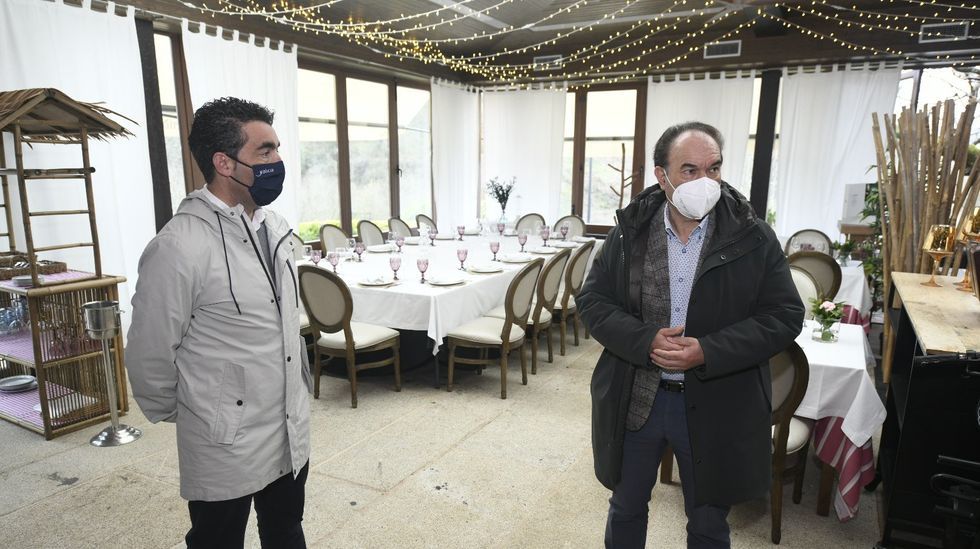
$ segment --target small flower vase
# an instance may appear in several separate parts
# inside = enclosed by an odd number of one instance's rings
[[[502,223],[506,225],[508,225],[510,221],[509,218],[506,213],[506,209],[502,207],[501,210],[501,214],[498,220],[498,223]]]
[[[849,254],[840,254],[839,257],[839,264],[843,267],[847,267],[848,265],[849,258]]]
[[[828,343],[834,343],[838,341],[839,335],[839,323],[835,322],[827,324],[818,322],[816,326],[813,328],[811,336],[813,340]]]

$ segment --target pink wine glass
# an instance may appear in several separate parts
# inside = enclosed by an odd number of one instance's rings
[[[543,241],[543,245],[547,247],[547,242],[551,235],[551,229],[547,226],[543,226],[540,231],[540,235]]]
[[[399,280],[397,274],[397,273],[401,266],[402,260],[401,254],[397,253],[393,254],[389,257],[389,265],[392,270],[394,275],[393,280]]]
[[[310,258],[316,267],[322,258],[322,251],[320,250],[313,250],[311,253]]]
[[[397,245],[398,252],[402,252],[402,246],[403,246],[405,242],[405,238],[404,236],[399,234],[395,241],[396,247]]]
[[[327,260],[333,268],[333,272],[337,274],[337,266],[340,261],[340,254],[335,251],[331,251],[333,252],[328,252],[327,256]]]
[[[499,261],[496,256],[499,251],[500,247],[500,242],[498,241],[492,241],[488,244],[490,245],[490,249],[493,255],[493,261]]]
[[[354,248],[354,252],[356,253],[358,257],[358,261],[360,262],[362,261],[362,257],[361,257],[365,250],[365,246],[363,242],[357,242]]]
[[[434,227],[430,229],[429,234],[430,241],[432,246],[434,246],[435,242],[438,232],[437,228]]]
[[[463,240],[463,236],[465,231],[465,226],[461,225],[459,225],[458,227],[457,225],[458,240],[461,241]]]
[[[498,222],[496,226],[498,232],[500,236],[503,236],[505,229],[505,224],[501,222]]]
[[[425,276],[424,278],[425,273],[428,268],[429,264],[429,260],[426,258],[417,258],[417,267],[421,274],[421,278],[420,282],[424,284],[425,282]]]
[[[460,270],[465,270],[464,263],[468,255],[468,248],[458,248],[457,251],[457,258],[460,262]]]
[[[528,236],[526,232],[522,232],[522,233],[518,235],[518,241],[521,247],[520,252],[524,253],[524,247],[527,242],[528,238]]]
[[[562,236],[562,241],[567,240],[567,235],[569,231],[569,226],[567,222],[563,223],[560,227],[560,232]]]

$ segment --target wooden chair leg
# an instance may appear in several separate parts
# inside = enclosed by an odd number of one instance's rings
[[[660,480],[661,484],[673,484],[673,479],[672,475],[674,456],[671,448],[668,445],[664,450],[661,461],[660,472]]]
[[[572,313],[573,328],[574,340],[574,345],[579,346],[579,319],[577,311]]]
[[[546,334],[548,351],[548,363],[554,363],[554,358],[553,349],[552,338],[551,331],[553,325],[549,324],[546,330]]]
[[[517,349],[520,356],[520,360],[522,373],[522,384],[527,386],[527,370],[525,352],[525,344],[522,343]]]
[[[393,350],[394,364],[395,384],[395,388],[396,392],[401,392],[400,360],[399,343],[400,342],[396,341],[395,345],[392,350]]]
[[[347,365],[348,373],[351,389],[351,396],[352,408],[357,408],[357,373],[355,363],[355,356],[352,352],[347,354]]]
[[[484,361],[488,360],[488,348],[481,348],[480,353],[480,359]],[[477,369],[476,371],[477,375],[482,375],[483,370],[485,365],[481,364],[477,365]]]
[[[832,466],[826,463],[821,461],[821,468],[819,485],[817,503],[817,514],[820,516],[828,516],[830,507],[831,494],[835,477],[835,472]]]
[[[501,399],[506,399],[506,383],[508,359],[509,351],[505,346],[501,348],[500,364],[501,392]]]
[[[320,379],[322,366],[321,363],[321,355],[318,348],[315,353],[314,372],[314,398],[317,399],[319,398],[320,386]]]
[[[809,446],[809,441],[798,453],[797,457],[798,461],[794,476],[794,484],[792,498],[793,504],[798,504],[801,502],[804,477]]]
[[[560,330],[559,328],[560,336],[560,355],[565,357],[566,351],[566,347],[565,343],[567,326],[566,322],[566,318],[564,313],[562,313],[562,318],[560,322]]]
[[[531,364],[532,366],[531,371],[532,375],[536,375],[537,371],[537,365],[538,343],[539,333],[536,327],[533,327],[531,331],[532,332],[531,349]],[[523,358],[523,352],[522,355]]]
[[[775,544],[779,545],[781,538],[781,522],[782,500],[783,485],[781,480],[782,474],[777,476],[774,470],[770,496],[771,504],[771,541]]]
[[[584,338],[586,339],[590,339],[590,332],[588,326],[583,323],[584,333]]]
[[[451,392],[453,388],[454,371],[455,359],[455,352],[456,344],[450,340],[448,351],[448,364],[447,387],[447,392]]]

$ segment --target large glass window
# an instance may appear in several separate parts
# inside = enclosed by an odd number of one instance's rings
[[[389,144],[388,133],[388,88],[386,84],[347,78],[348,135],[350,144],[350,171],[352,224],[355,228],[361,219],[370,219],[386,231],[390,210]]]
[[[398,86],[397,91],[399,191],[400,215],[412,227],[416,215],[422,213],[431,216],[432,205],[431,162],[430,91]]]
[[[326,223],[341,225],[338,179],[338,160],[336,86],[334,75],[300,69],[298,76],[298,104],[301,170],[301,184],[298,192],[299,204],[299,235],[306,241],[317,240],[319,236],[319,227]]]
[[[575,114],[575,92],[566,93],[565,124],[563,146],[562,173],[561,188],[559,198],[559,214],[563,216],[571,213],[574,171],[573,172],[574,146]]]
[[[583,182],[583,217],[587,224],[614,225],[614,216],[621,200],[610,187],[619,190],[621,186],[621,175],[609,165],[619,168],[625,159],[625,173],[627,177],[633,170],[633,150],[637,94],[635,90],[590,91],[587,95],[586,137]],[[623,204],[629,203],[630,188],[627,182]]]
[[[163,34],[154,34],[154,45],[157,69],[167,161],[172,208],[175,213],[179,204],[187,194],[184,176],[184,170],[178,118],[176,89],[171,37]]]

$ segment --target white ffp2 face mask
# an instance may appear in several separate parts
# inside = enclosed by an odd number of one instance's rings
[[[673,189],[673,198],[668,200],[685,217],[694,220],[703,219],[713,208],[720,198],[720,185],[718,181],[707,177],[703,177],[685,183],[678,187],[674,186],[665,173],[665,178]]]

